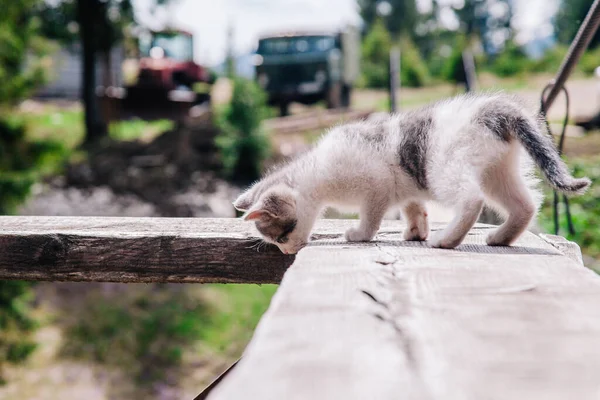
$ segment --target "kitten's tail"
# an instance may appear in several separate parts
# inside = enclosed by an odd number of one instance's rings
[[[536,164],[542,171],[551,186],[558,191],[568,194],[580,195],[584,193],[591,184],[591,180],[587,177],[581,178],[575,178],[570,174],[566,165],[561,159],[559,154],[550,136],[545,134],[530,120],[524,117],[518,117],[513,126],[513,131],[516,137],[530,155]]]

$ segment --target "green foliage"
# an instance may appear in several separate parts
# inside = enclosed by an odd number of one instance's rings
[[[419,19],[419,15],[415,0],[386,0],[391,7],[389,15],[385,16],[378,15],[378,7],[383,2],[379,0],[359,0],[360,13],[362,17],[368,32],[372,30],[376,24],[381,23],[381,17],[385,17],[385,23],[384,27],[397,39],[401,33],[410,38],[415,38],[415,28]]]
[[[231,178],[242,181],[253,181],[260,177],[264,160],[268,157],[270,150],[270,142],[268,136],[262,128],[262,121],[269,113],[266,103],[266,94],[255,82],[241,78],[235,78],[233,85],[233,92],[231,102],[217,117],[217,124],[220,129],[220,133],[216,139],[216,143],[220,150],[222,160],[226,174]]]
[[[362,73],[361,82],[362,86],[373,88],[387,88],[389,84],[389,68],[390,50],[392,46],[392,40],[390,35],[385,26],[381,20],[377,20],[368,34],[364,39],[362,45],[362,64],[361,69]],[[420,54],[414,43],[407,39],[401,41],[401,85],[411,87],[418,87],[423,86],[429,83],[431,78],[426,64]]]
[[[12,117],[11,107],[27,96],[46,79],[48,44],[39,34],[40,20],[32,13],[41,0],[17,0],[3,2],[0,14],[0,90],[0,214],[10,213],[25,199],[37,177],[47,169],[51,162],[61,151],[61,147],[53,143],[40,141],[30,142],[26,141],[24,125]],[[35,346],[30,337],[34,324],[29,315],[28,304],[31,295],[28,282],[0,281],[0,381],[2,381],[1,373],[7,364],[21,362],[32,352]]]
[[[0,214],[12,213],[19,204],[23,202],[30,192],[32,185],[43,175],[53,171],[65,155],[63,146],[57,142],[47,141],[26,141],[24,125],[20,121],[0,120]]]
[[[219,353],[228,351],[233,343],[244,344],[250,340],[256,326],[269,304],[271,299],[278,287],[277,285],[263,285],[259,286],[248,284],[215,284],[208,286],[209,293],[215,300],[207,322],[204,326],[201,338],[203,343],[208,347]]]
[[[561,0],[559,9],[555,19],[555,29],[559,41],[567,46],[574,38],[579,28],[590,8],[593,2],[590,0]],[[590,43],[590,48],[596,48],[600,43],[600,30],[596,32]]]
[[[518,75],[527,72],[531,63],[521,48],[511,41],[509,41],[502,52],[492,61],[490,68],[493,73],[501,77],[509,77]]]
[[[60,141],[66,149],[73,149],[79,145],[83,139],[84,134],[83,117],[81,110],[63,110],[53,107],[49,107],[39,112],[22,112],[17,114],[14,119],[21,121],[25,128],[27,139],[31,141],[49,140]]]
[[[129,141],[139,139],[149,140],[171,129],[173,129],[174,125],[173,121],[164,119],[166,120],[149,121],[137,120],[132,120],[120,121],[111,123],[109,130],[110,135],[114,140]]]
[[[94,28],[95,33],[94,37],[96,48],[102,51],[110,50],[114,44],[124,39],[125,28],[135,23],[132,4],[130,0],[86,0],[86,4],[95,19]],[[79,39],[79,34],[77,10],[77,0],[59,0],[61,1],[43,2],[35,9],[36,14],[40,17],[42,33],[47,37],[65,44],[70,44]]]
[[[36,0],[19,0],[15,1],[4,2],[0,14],[0,83],[0,113],[2,106],[14,104],[31,93],[33,89],[45,80],[48,61],[45,57],[48,52],[48,45],[39,35],[40,20],[32,15],[32,8],[40,2]]]
[[[70,358],[84,360],[119,369],[129,379],[136,381],[141,389],[166,378],[183,374],[176,373],[186,358],[197,356],[188,354],[191,348],[195,353],[210,352],[201,356],[229,356],[240,351],[250,338],[255,327],[267,307],[275,290],[276,285],[205,285],[201,288],[195,285],[154,284],[150,285],[130,284],[125,288],[114,288],[122,292],[109,294],[100,290],[92,290],[80,304],[65,305],[64,314],[59,317],[69,339],[64,342],[61,354]]]
[[[596,68],[600,66],[600,47],[587,51],[583,54],[578,66],[580,71],[587,75],[592,75]]]
[[[552,47],[545,51],[544,55],[537,60],[531,60],[530,63],[529,71],[535,73],[556,73],[563,59],[567,52],[567,47],[562,45],[558,45]]]
[[[361,50],[362,56],[361,60],[362,84],[367,87],[374,88],[384,88],[388,87],[389,81],[389,55],[392,43],[390,34],[381,20],[377,20],[363,41]]]
[[[501,77],[506,77],[537,73],[556,73],[564,58],[567,52],[568,47],[564,45],[557,45],[548,49],[540,59],[529,59],[519,47],[512,42],[509,42],[505,50],[496,58],[490,61],[488,68],[491,72]],[[600,48],[585,51],[576,68],[577,70],[587,75],[593,74],[595,69],[600,65]]]
[[[581,246],[583,253],[597,259],[600,258],[600,231],[597,226],[600,226],[600,202],[597,201],[600,196],[600,157],[594,157],[590,159],[574,159],[569,162],[574,176],[587,176],[592,180],[592,184],[588,192],[583,196],[571,198],[569,202],[573,221],[576,231],[576,235],[569,235],[568,233],[564,207],[561,201],[560,212],[560,234],[577,243]],[[545,193],[545,200],[539,218],[539,222],[546,232],[553,232],[554,227],[553,225],[552,208],[553,196],[551,191],[546,188]]]
[[[64,356],[87,360],[119,368],[138,382],[149,384],[161,378],[168,368],[175,367],[181,360],[184,348],[200,338],[208,315],[206,308],[201,300],[193,296],[181,286],[165,285],[147,285],[141,290],[127,290],[120,294],[118,302],[103,299],[101,293],[93,293],[75,313],[76,318],[66,321],[68,341],[65,342],[62,352]]]
[[[458,36],[452,46],[452,49],[449,56],[444,60],[440,69],[439,77],[446,81],[454,83],[465,82],[465,74],[463,62],[463,53],[467,45],[466,37],[462,36]]]
[[[18,112],[11,120],[21,122],[25,130],[27,141],[44,141],[48,140],[61,143],[66,150],[74,150],[82,141],[84,136],[83,115],[82,111],[78,109],[62,109],[51,106],[46,106],[41,110],[33,112]],[[120,141],[127,141],[136,140],[149,141],[164,132],[172,129],[174,125],[173,121],[166,120],[148,121],[133,119],[132,120],[116,121],[112,122],[109,127],[109,133],[112,139]]]
[[[403,86],[410,87],[421,87],[430,83],[431,77],[428,68],[419,51],[409,39],[401,41],[401,82]]]
[[[36,346],[31,336],[36,324],[29,315],[29,308],[31,297],[31,293],[29,289],[30,283],[19,281],[0,281],[0,384],[4,383],[2,375],[2,369],[6,363],[11,363],[15,364],[24,361],[35,348]]]
[[[513,16],[513,5],[511,0],[465,0],[462,5],[452,5],[451,7],[461,24],[461,32],[470,40],[475,38],[481,43],[486,54],[492,54],[497,50],[496,46],[491,39],[496,32],[509,31],[509,37],[513,37],[512,33],[511,20]],[[492,8],[496,12],[489,12]]]

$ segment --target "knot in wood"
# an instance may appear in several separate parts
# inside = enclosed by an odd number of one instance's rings
[[[58,235],[44,235],[36,253],[36,260],[40,265],[49,266],[57,265],[58,263],[66,258],[68,247],[66,241],[66,239]]]

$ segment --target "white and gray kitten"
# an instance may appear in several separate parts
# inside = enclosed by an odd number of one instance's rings
[[[582,194],[590,184],[589,178],[574,179],[569,173],[537,114],[528,111],[516,98],[502,94],[459,96],[418,110],[335,127],[322,137],[312,150],[257,182],[234,202],[235,207],[246,212],[244,219],[254,221],[265,241],[276,244],[283,253],[294,254],[307,244],[313,224],[325,207],[359,208],[360,224],[345,233],[347,241],[369,241],[374,237],[387,210],[399,206],[408,225],[403,237],[407,240],[427,240],[429,232],[425,202],[433,200],[454,209],[457,214],[446,228],[432,235],[428,242],[434,247],[453,248],[460,244],[477,220],[484,204],[506,214],[507,220],[487,237],[488,245],[511,245],[527,228],[542,201],[532,174],[532,158],[552,187],[567,194]]]

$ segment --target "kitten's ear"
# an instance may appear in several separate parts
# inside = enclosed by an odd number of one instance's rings
[[[238,210],[241,211],[245,211],[249,210],[252,206],[253,205],[252,196],[249,192],[250,191],[247,191],[242,194],[233,202],[233,206]]]
[[[263,210],[253,210],[244,216],[244,220],[248,221],[251,220],[255,220],[260,219],[269,214],[267,211]]]

